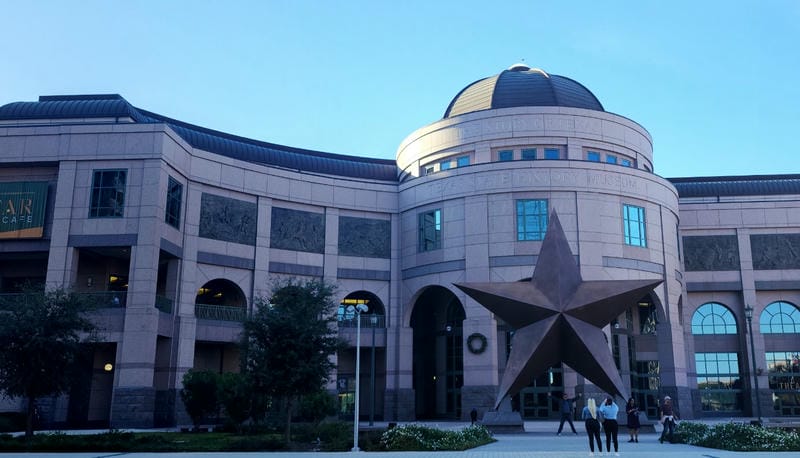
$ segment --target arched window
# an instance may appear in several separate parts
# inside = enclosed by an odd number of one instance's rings
[[[712,334],[737,334],[736,320],[730,310],[722,304],[711,302],[702,305],[697,309],[692,318],[692,322],[691,326],[693,335]]]
[[[778,301],[770,304],[766,307],[760,316],[760,329],[762,334],[774,333],[778,334],[785,333],[800,333],[800,310],[794,305],[786,302]]]

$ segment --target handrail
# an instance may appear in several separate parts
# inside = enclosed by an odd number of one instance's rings
[[[98,308],[125,308],[127,301],[127,291],[105,291],[103,292],[81,292],[75,293],[78,297],[85,298],[94,306]]]
[[[170,298],[159,295],[155,295],[155,308],[165,313],[169,314],[172,312],[173,306],[174,301]]]
[[[122,308],[126,306],[127,298],[127,292],[123,291],[105,291],[103,292],[75,292],[75,296],[86,302],[91,306],[97,308]],[[25,297],[31,293],[0,293],[0,310],[10,310],[14,305],[26,302]]]
[[[367,328],[375,328],[380,329],[386,327],[385,315],[371,314],[362,314],[360,317],[360,324],[362,329]],[[338,328],[357,328],[357,323],[354,317],[349,318],[343,318],[338,321]]]
[[[200,319],[204,319],[224,321],[244,321],[247,315],[247,311],[246,307],[240,306],[225,306],[195,303],[195,316]]]

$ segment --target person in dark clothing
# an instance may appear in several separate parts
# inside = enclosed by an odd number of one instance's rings
[[[662,444],[665,439],[672,442],[676,421],[678,418],[677,413],[674,408],[670,396],[665,396],[664,401],[661,407],[661,421],[663,424],[663,430],[659,440]]]
[[[606,437],[606,450],[610,456],[612,441],[614,448],[614,452],[616,456],[619,456],[618,445],[618,423],[617,419],[619,408],[611,397],[607,397],[602,406],[598,409],[603,419],[603,427]]]
[[[583,408],[581,417],[585,422],[585,427],[589,438],[590,456],[593,456],[595,448],[594,444],[596,441],[598,448],[598,452],[602,455],[603,450],[602,441],[600,435],[600,426],[596,404],[594,399],[590,398],[587,401],[587,405]]]
[[[477,420],[478,414],[478,412],[476,408],[474,406],[470,412],[470,414],[471,424],[474,425]]]
[[[627,426],[629,431],[630,439],[628,442],[638,442],[638,432],[641,426],[639,418],[639,409],[635,400],[632,396],[628,401],[626,406],[627,420]]]
[[[564,393],[560,401],[561,418],[558,430],[557,435],[561,434],[565,421],[568,422],[574,434],[577,435],[577,432],[572,421],[573,404],[580,396],[580,394],[572,398],[569,398],[567,393]],[[558,399],[558,396],[551,395],[552,398]]]

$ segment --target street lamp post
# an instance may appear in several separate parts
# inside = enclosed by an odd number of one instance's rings
[[[762,425],[762,415],[759,397],[759,392],[758,377],[755,358],[755,353],[754,340],[752,326],[753,309],[750,305],[746,305],[744,310],[747,321],[750,338],[751,359],[753,375],[755,396],[754,395],[754,400],[756,407],[758,419],[758,424]]]
[[[353,305],[347,306],[347,311],[354,314],[357,321],[356,355],[355,386],[354,415],[353,447],[350,451],[359,452],[360,450],[358,446],[359,424],[359,405],[360,401],[359,397],[360,385],[360,330],[361,314],[369,309],[366,304],[361,303],[354,306]]]
[[[371,350],[371,358],[370,381],[370,402],[369,425],[373,427],[374,421],[375,388],[375,329],[377,325],[377,317],[374,313],[370,315],[371,333],[372,333]]]

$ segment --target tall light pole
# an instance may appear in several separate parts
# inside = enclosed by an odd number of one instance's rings
[[[751,358],[755,393],[754,400],[757,410],[758,420],[758,424],[762,425],[762,416],[759,395],[758,377],[755,359],[755,353],[754,340],[752,326],[753,309],[750,305],[746,305],[744,311],[748,324],[748,328],[750,336],[750,340]]]
[[[360,401],[359,397],[360,385],[360,330],[361,314],[368,310],[367,304],[360,303],[356,305],[351,305],[347,307],[347,313],[353,313],[357,321],[356,357],[355,384],[354,416],[353,447],[350,451],[359,452],[360,450],[358,446],[359,424],[359,405]]]
[[[375,329],[377,325],[377,317],[374,313],[370,315],[370,320],[372,337],[371,346],[371,357],[370,380],[370,402],[369,425],[373,427],[374,421],[375,388]]]

